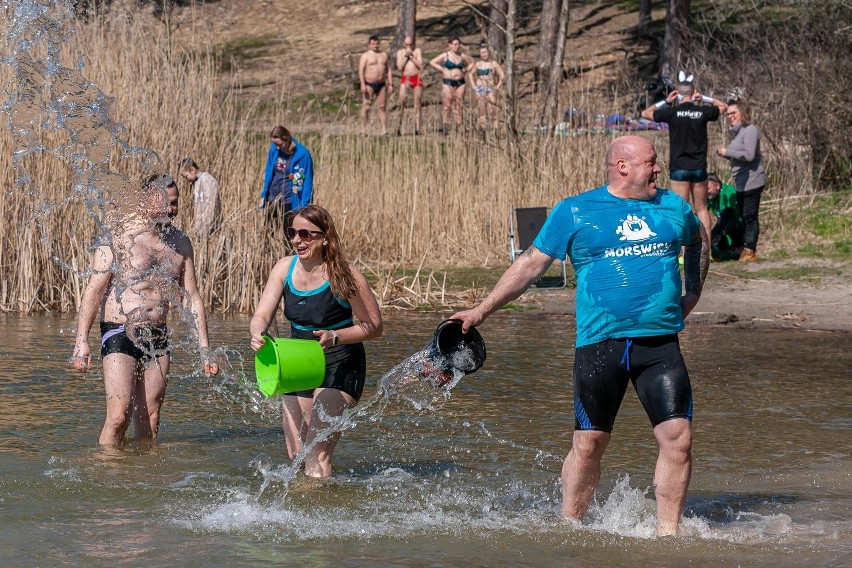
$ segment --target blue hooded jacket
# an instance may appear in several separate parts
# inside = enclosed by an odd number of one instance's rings
[[[294,191],[292,193],[292,210],[298,210],[312,203],[313,183],[313,161],[309,151],[294,138],[292,138],[295,148],[294,153],[289,162],[287,172],[288,176],[295,176],[291,178]],[[271,144],[266,163],[263,188],[261,193],[262,207],[266,204],[279,151],[275,144]]]

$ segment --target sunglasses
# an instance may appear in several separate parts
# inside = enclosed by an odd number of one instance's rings
[[[287,238],[291,240],[295,238],[297,234],[301,240],[305,242],[311,242],[314,238],[315,235],[324,235],[325,233],[321,231],[313,231],[306,229],[296,229],[292,227],[288,227],[285,231]]]

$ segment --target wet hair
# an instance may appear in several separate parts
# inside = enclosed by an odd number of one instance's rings
[[[187,172],[193,169],[201,171],[199,170],[201,169],[198,165],[192,158],[185,158],[180,164],[179,172]]]
[[[747,126],[751,124],[751,106],[745,98],[739,98],[738,100],[729,104],[729,106],[736,106],[740,114],[740,119],[743,126]]]
[[[173,186],[177,187],[173,178],[167,174],[161,173],[152,175],[142,181],[141,187],[144,191],[155,190],[163,190]]]
[[[378,36],[376,35],[371,35],[368,40],[370,42],[374,41],[379,42],[380,40]]]
[[[279,125],[274,127],[272,131],[270,136],[271,138],[288,139],[292,139],[290,131],[283,126]]]
[[[452,37],[451,37],[448,43],[450,44],[456,41],[457,41],[460,43],[461,43],[460,39],[456,36]]]
[[[712,181],[720,185],[721,187],[721,181],[719,177],[716,173],[712,172],[708,174],[708,181]]]
[[[317,226],[323,233],[327,244],[323,250],[323,258],[326,264],[331,290],[338,297],[345,299],[355,296],[358,291],[358,284],[353,275],[348,261],[345,257],[340,239],[331,216],[327,210],[317,205],[309,205],[297,211],[294,217],[300,217]]]

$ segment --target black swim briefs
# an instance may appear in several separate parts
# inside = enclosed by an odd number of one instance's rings
[[[146,363],[160,356],[170,354],[167,329],[165,325],[142,327],[137,332],[138,340],[135,342],[127,335],[124,324],[112,322],[101,322],[100,327],[102,335],[101,346],[101,356],[105,357],[110,354],[117,353],[128,355],[141,362]]]
[[[576,348],[573,374],[574,386],[575,429],[611,432],[629,380],[633,384],[639,398],[653,426],[674,418],[692,419],[692,391],[686,366],[679,348],[678,336],[674,334],[655,337],[643,337],[631,339],[612,339]]]

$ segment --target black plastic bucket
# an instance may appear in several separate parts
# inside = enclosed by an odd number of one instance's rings
[[[444,371],[449,371],[453,369],[469,374],[481,368],[486,359],[486,347],[483,338],[475,328],[471,328],[467,333],[462,333],[462,322],[458,320],[446,320],[437,327],[432,340],[428,348],[430,357],[437,367]]]

